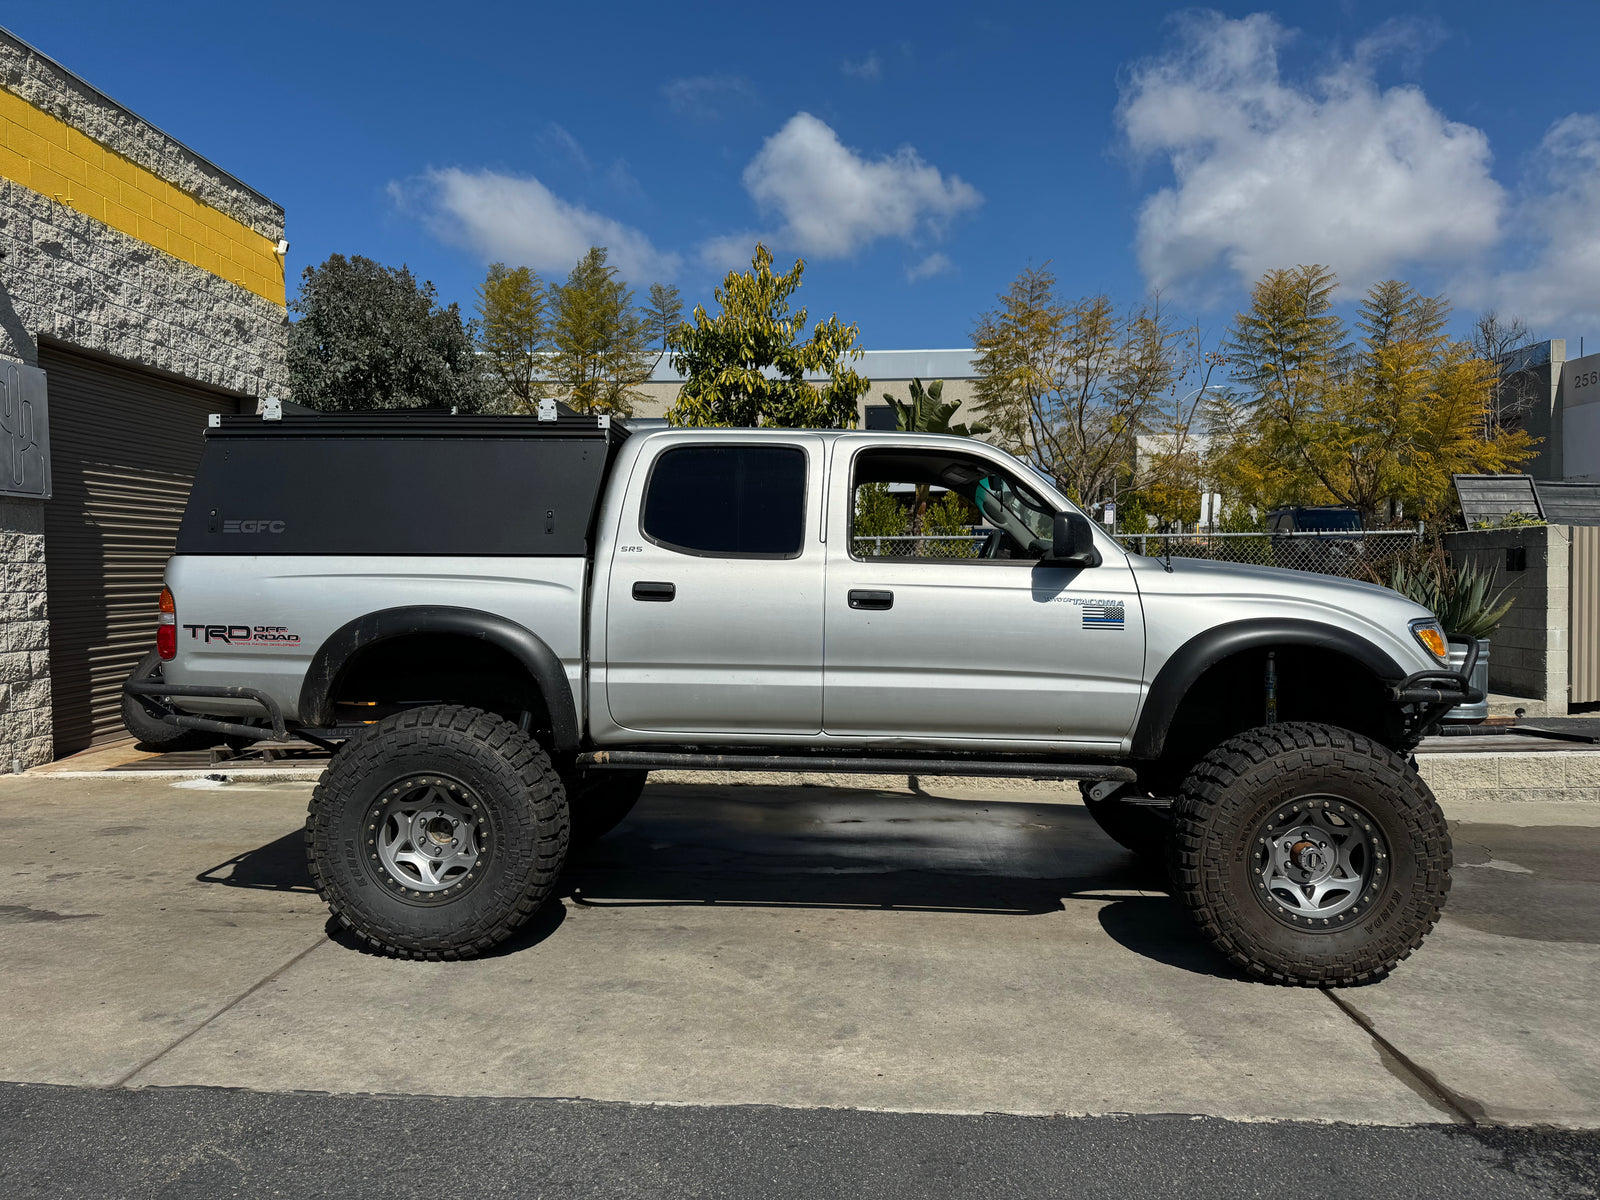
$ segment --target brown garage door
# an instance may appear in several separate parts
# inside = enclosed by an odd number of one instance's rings
[[[40,364],[47,372],[53,497],[44,507],[55,753],[58,757],[127,736],[120,719],[120,686],[140,657],[153,648],[157,598],[200,453],[207,414],[240,412],[240,398],[55,347],[41,345]]]

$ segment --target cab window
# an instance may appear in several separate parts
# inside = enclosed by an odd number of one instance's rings
[[[1050,552],[1054,511],[1033,488],[981,458],[935,452],[863,451],[855,460],[852,488],[851,551],[859,559],[1038,561]]]
[[[646,488],[641,519],[643,536],[668,549],[701,556],[761,558],[794,558],[801,552],[805,519],[806,453],[794,446],[705,446],[672,447],[655,460]]]

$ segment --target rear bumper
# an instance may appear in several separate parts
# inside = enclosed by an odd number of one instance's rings
[[[123,692],[140,703],[149,715],[175,728],[200,730],[256,740],[287,740],[288,732],[281,706],[265,692],[252,688],[173,684],[158,678],[130,679],[123,684]],[[174,699],[222,699],[252,702],[260,706],[267,721],[267,726],[249,725],[179,712],[169,702]]]

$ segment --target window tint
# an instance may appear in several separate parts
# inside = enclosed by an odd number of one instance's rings
[[[795,557],[800,553],[803,539],[806,474],[805,452],[795,447],[732,446],[695,446],[668,450],[657,459],[650,475],[641,525],[646,536],[670,548],[698,554],[728,556]]]

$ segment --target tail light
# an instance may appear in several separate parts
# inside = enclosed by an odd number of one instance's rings
[[[157,648],[159,656],[163,661],[169,661],[175,658],[177,649],[175,602],[170,589],[164,587],[161,592],[159,603],[159,620],[157,632]]]

